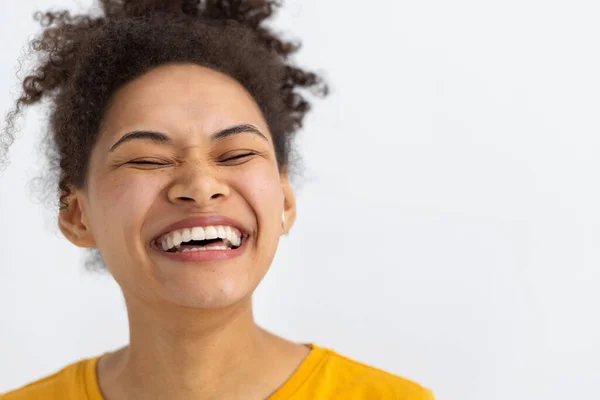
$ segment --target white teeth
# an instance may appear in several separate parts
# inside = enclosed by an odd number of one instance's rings
[[[182,242],[187,242],[192,240],[192,236],[191,229],[185,229],[181,231],[182,235]]]
[[[175,248],[180,248],[183,243],[195,240],[199,241],[203,240],[222,239],[226,246],[218,243],[194,248],[205,250],[213,248],[218,249],[216,246],[223,246],[223,249],[227,249],[240,246],[242,241],[241,233],[236,229],[229,226],[209,226],[205,227],[199,227],[187,228],[174,231],[167,235],[163,236],[157,244],[165,251]]]
[[[204,228],[205,234],[205,238],[206,240],[215,239],[218,237],[217,229],[215,227],[211,226]]]
[[[240,245],[241,244],[241,240],[237,233],[233,231],[234,230],[230,227],[226,227],[227,238],[231,245],[236,247]]]
[[[184,252],[199,251],[204,251],[207,249],[201,248],[185,248],[180,252]]]
[[[241,243],[241,239],[237,234],[231,227],[226,227],[227,240],[231,243],[231,245],[236,247],[240,245]]]
[[[180,252],[184,253],[186,252],[197,251],[204,251],[207,249],[201,248],[185,248]]]
[[[193,240],[205,240],[205,235],[204,228],[200,227],[194,227],[192,230],[192,236]]]
[[[175,231],[173,234],[173,242],[175,247],[179,247],[180,246],[182,242],[182,238],[181,231]]]
[[[217,246],[204,247],[194,248],[185,248],[181,250],[182,253],[196,251],[218,250],[229,250],[229,247],[223,245],[219,245]]]

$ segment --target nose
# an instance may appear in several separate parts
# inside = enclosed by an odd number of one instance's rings
[[[202,167],[198,165],[186,165],[181,167],[175,180],[168,190],[168,197],[171,202],[175,204],[181,204],[192,205],[196,207],[205,207],[219,200],[221,200],[229,196],[230,190],[229,186],[219,178],[217,169],[206,166]]]

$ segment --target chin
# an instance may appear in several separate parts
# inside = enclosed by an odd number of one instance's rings
[[[250,298],[258,282],[256,284],[246,279],[242,279],[239,276],[235,277],[218,276],[189,278],[184,280],[179,280],[164,282],[161,289],[162,297],[172,303],[185,307],[189,307],[201,309],[220,309],[230,307],[245,299]]]

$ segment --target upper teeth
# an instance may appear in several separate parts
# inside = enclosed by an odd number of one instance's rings
[[[242,237],[241,233],[235,228],[228,226],[206,226],[200,227],[187,228],[174,231],[162,236],[158,241],[161,245],[163,250],[166,251],[176,247],[180,247],[181,243],[193,240],[206,240],[219,238],[229,241],[234,246],[240,246]]]

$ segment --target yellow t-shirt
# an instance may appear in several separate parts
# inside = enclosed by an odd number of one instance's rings
[[[342,356],[329,349],[322,348],[313,344],[309,344],[312,350],[294,373],[268,400],[299,400],[342,399],[353,400],[357,399],[378,400],[434,400],[430,391],[413,382]],[[93,358],[85,359],[72,364],[51,375],[0,396],[0,400],[103,400],[96,377],[96,364],[100,356]]]

